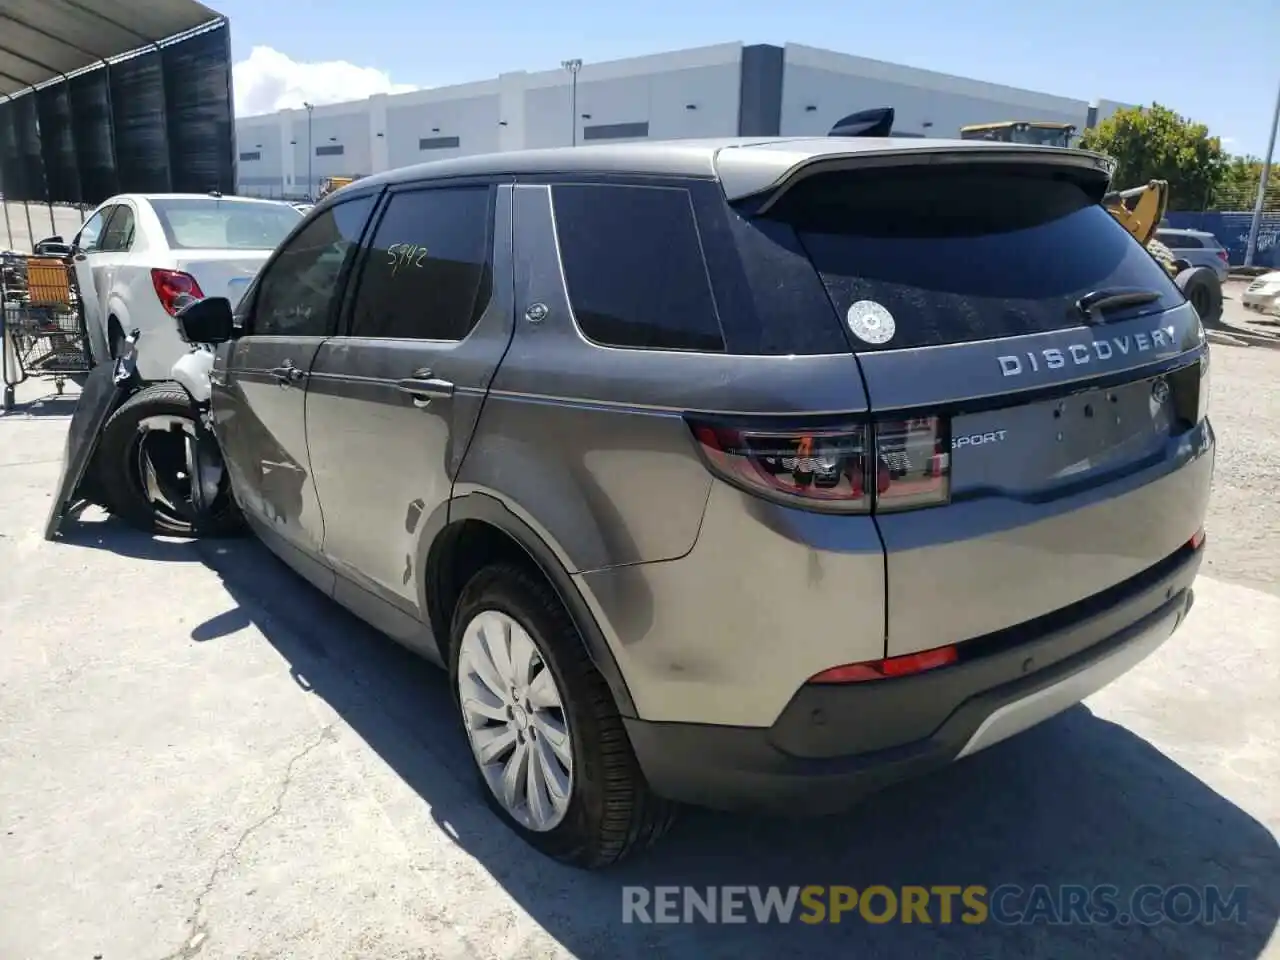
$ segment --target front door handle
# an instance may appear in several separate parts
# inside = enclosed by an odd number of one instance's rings
[[[412,396],[414,405],[418,407],[426,407],[432,399],[452,397],[455,391],[455,384],[449,381],[433,377],[430,370],[416,370],[413,376],[396,382],[396,389]]]
[[[273,368],[268,372],[283,386],[288,386],[303,380],[306,375],[305,371],[298,368],[289,360],[285,360],[282,365]]]

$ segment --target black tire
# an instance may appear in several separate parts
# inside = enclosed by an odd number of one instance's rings
[[[103,428],[94,462],[95,478],[106,508],[132,526],[147,532],[186,537],[214,537],[231,535],[242,531],[243,519],[228,488],[215,510],[198,523],[182,522],[157,511],[143,492],[138,473],[136,451],[142,420],[154,416],[170,416],[192,420],[193,414],[190,397],[181,386],[173,383],[160,383],[135,392],[112,415]]]
[[[547,832],[529,830],[512,818],[491,791],[476,763],[476,777],[487,803],[504,822],[534,848],[558,861],[593,870],[616,863],[633,851],[650,846],[664,834],[674,820],[676,806],[654,795],[643,777],[609,688],[590,660],[573,621],[552,588],[538,575],[515,564],[498,564],[483,569],[468,582],[455,609],[450,634],[449,676],[455,702],[462,717],[458,694],[459,652],[463,629],[482,611],[497,610],[513,618],[526,629],[553,675],[562,696],[573,752],[574,778],[568,809],[561,823]]]
[[[1175,282],[1184,295],[1194,306],[1203,324],[1208,325],[1218,324],[1221,320],[1223,312],[1223,290],[1216,273],[1209,267],[1194,267],[1182,271],[1177,275]]]

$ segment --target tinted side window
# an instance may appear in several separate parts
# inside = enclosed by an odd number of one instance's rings
[[[553,186],[557,233],[570,302],[583,335],[596,343],[616,347],[723,352],[724,343],[690,197],[686,189],[593,184]]]
[[[1190,235],[1182,234],[1173,234],[1157,233],[1157,239],[1172,249],[1200,249],[1203,245],[1199,238]]]
[[[293,336],[326,336],[331,333],[341,279],[357,251],[361,233],[373,207],[373,197],[360,197],[334,205],[321,213],[288,241],[260,278],[253,303],[250,333],[256,335]]]
[[[82,252],[94,252],[100,250],[99,241],[107,219],[117,207],[111,206],[99,211],[90,217],[82,227],[77,237],[76,244]]]
[[[490,252],[491,188],[484,186],[419,190],[392,195],[377,227],[361,273],[353,310],[351,336],[461,341],[470,331],[488,302],[491,289]]]
[[[1185,301],[1169,277],[1084,186],[1047,167],[913,168],[875,172],[818,174],[798,184],[767,214],[794,226],[841,317],[859,302],[870,301],[886,308],[895,320],[894,331],[885,342],[857,341],[858,350],[910,348],[1026,335],[1078,326],[1083,321],[1075,302],[1086,293],[1111,288],[1136,287],[1154,291],[1159,298],[1135,312],[1151,314],[1178,306]]]
[[[100,248],[103,252],[124,252],[129,250],[133,241],[135,229],[135,217],[131,208],[126,205],[122,204],[117,206],[101,237]]]

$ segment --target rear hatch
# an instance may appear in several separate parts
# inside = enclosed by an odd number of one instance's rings
[[[1063,608],[1137,575],[1184,547],[1200,531],[1212,473],[1211,434],[1206,417],[1208,355],[1198,317],[1159,265],[1099,204],[1107,173],[1070,152],[1007,153],[999,160],[955,156],[903,163],[795,172],[782,191],[738,205],[739,211],[771,231],[790,230],[820,277],[859,363],[873,420],[878,422],[878,483],[896,494],[873,509],[885,550],[888,598],[885,653],[893,657],[993,633]]]

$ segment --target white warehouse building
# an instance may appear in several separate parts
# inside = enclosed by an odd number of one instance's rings
[[[321,179],[331,176],[360,176],[426,161],[478,153],[594,142],[720,136],[825,135],[838,120],[856,110],[889,106],[896,109],[895,135],[954,137],[965,124],[1017,119],[1068,122],[1083,130],[1125,105],[1114,101],[1088,102],[943,74],[806,46],[728,43],[615,61],[582,64],[574,85],[568,70],[505,73],[494,79],[321,106],[236,119],[238,191],[249,195],[301,197],[314,194]]]

